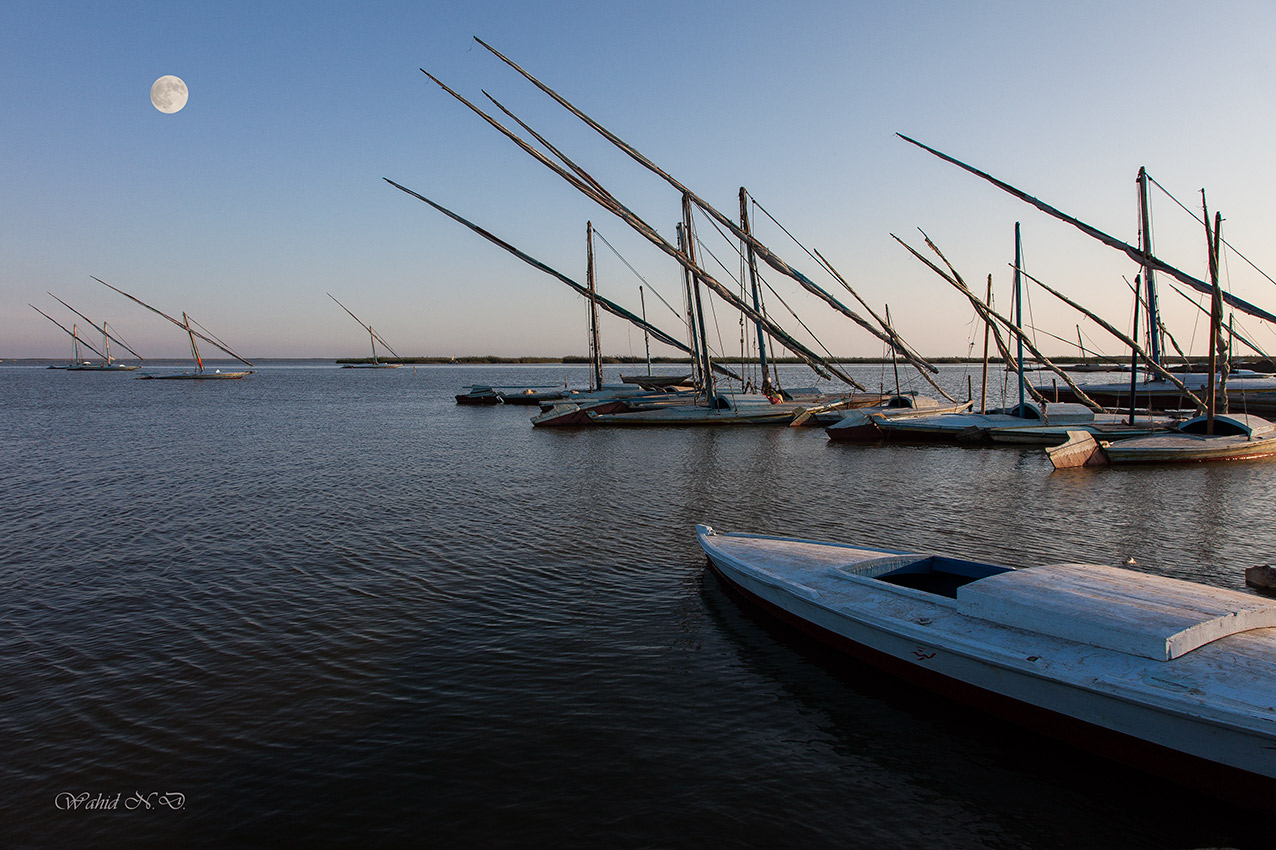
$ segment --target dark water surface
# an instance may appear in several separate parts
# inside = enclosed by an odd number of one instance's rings
[[[692,530],[702,520],[718,528],[937,550],[1021,566],[1061,560],[1114,564],[1241,589],[1244,567],[1272,561],[1276,463],[1053,473],[1041,450],[874,447],[831,445],[820,428],[533,430],[527,408],[458,408],[451,396],[469,382],[535,384],[584,379],[584,369],[438,366],[362,372],[320,364],[275,364],[240,382],[162,382],[16,366],[0,368],[0,847],[455,847],[1152,848],[1272,846],[1265,824],[1227,806],[1008,728],[849,664],[740,608],[707,571]],[[113,809],[66,808],[66,794],[116,801]]]

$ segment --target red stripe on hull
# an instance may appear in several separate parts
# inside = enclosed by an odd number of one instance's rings
[[[728,590],[776,618],[843,653],[898,678],[1046,736],[1186,786],[1231,803],[1254,809],[1276,811],[1276,780],[1234,768],[1133,737],[966,683],[859,643],[807,621],[733,583],[709,560],[710,566]]]

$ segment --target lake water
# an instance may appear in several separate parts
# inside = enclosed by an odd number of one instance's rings
[[[1272,846],[1265,823],[1226,806],[983,718],[851,664],[741,608],[706,570],[693,525],[946,552],[1019,566],[1066,560],[1118,565],[1240,589],[1245,566],[1272,561],[1276,463],[1054,472],[1041,450],[834,445],[819,428],[533,430],[526,407],[465,408],[452,400],[466,383],[583,383],[585,367],[447,366],[347,371],[326,363],[278,363],[238,382],[172,382],[0,366],[0,752],[0,845],[7,847],[451,847],[1156,848]],[[943,380],[965,394],[967,371],[951,367]],[[876,387],[882,369],[861,366],[861,377]]]

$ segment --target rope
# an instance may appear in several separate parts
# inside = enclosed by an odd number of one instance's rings
[[[678,313],[652,286],[611,244],[595,227],[594,232],[595,237],[599,239],[616,255],[645,286],[650,291],[682,322],[683,316]]]
[[[1195,221],[1204,225],[1204,221],[1194,212],[1181,202],[1150,175],[1148,175],[1149,180],[1170,198],[1175,203],[1192,217]],[[1224,239],[1220,241],[1234,252],[1252,268],[1270,282],[1276,285],[1276,279],[1274,279],[1256,265]]]

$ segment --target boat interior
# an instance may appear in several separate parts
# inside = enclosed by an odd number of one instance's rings
[[[844,572],[942,596],[955,599],[958,588],[971,582],[993,575],[1014,570],[1009,567],[970,561],[937,555],[909,554],[883,557],[874,559],[843,568]]]

